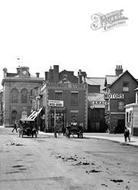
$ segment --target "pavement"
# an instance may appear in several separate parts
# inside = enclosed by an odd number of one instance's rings
[[[114,142],[118,142],[118,143],[130,145],[134,146],[138,146],[138,136],[131,136],[130,139],[131,139],[129,143],[129,141],[125,142],[124,139],[124,134],[118,134],[102,133],[85,133],[83,134],[84,138],[93,138],[100,139],[109,140]],[[45,133],[40,131],[39,133],[42,134],[51,135],[49,136],[54,136],[54,134],[52,133]]]
[[[112,141],[129,145],[138,146],[138,136],[130,136],[130,143],[129,141],[125,142],[124,138],[124,134],[118,134],[102,133],[84,133],[84,137],[91,138],[103,139]]]

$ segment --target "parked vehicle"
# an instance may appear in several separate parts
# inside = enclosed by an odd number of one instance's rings
[[[76,123],[78,122],[73,122],[69,124],[66,128],[66,133],[65,131],[66,136],[70,138],[71,134],[72,136],[77,135],[78,138],[83,138],[83,125],[81,124]]]
[[[37,137],[38,131],[37,127],[36,126],[35,120],[27,119],[23,119],[21,120],[20,120],[19,135],[19,137],[23,137],[25,135],[33,137]]]

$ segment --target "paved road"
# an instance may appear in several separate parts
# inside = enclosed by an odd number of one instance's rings
[[[23,189],[32,190],[101,190],[107,189],[114,190],[119,189],[126,190],[124,189],[138,190],[138,151],[137,147],[130,146],[100,139],[92,139],[86,138],[82,139],[72,138],[69,139],[63,136],[59,136],[56,140],[54,136],[50,136],[39,134],[37,138],[19,138],[16,133],[11,133],[11,129],[4,129],[0,128],[0,190],[25,190]]]

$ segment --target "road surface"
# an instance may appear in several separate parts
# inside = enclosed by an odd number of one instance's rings
[[[69,139],[61,135],[54,139],[54,135],[50,136],[39,133],[38,138],[23,137],[25,138],[19,138],[17,133],[12,133],[10,129],[0,128],[0,190],[105,190],[138,190],[138,147],[129,146],[124,143],[121,144],[100,139],[94,139],[86,138],[82,139],[74,138]]]

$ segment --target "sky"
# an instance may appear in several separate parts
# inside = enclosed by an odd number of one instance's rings
[[[40,72],[40,77],[44,77],[44,72],[49,70],[50,66],[57,65],[58,63],[60,71],[65,70],[75,71],[76,76],[79,69],[80,69],[86,72],[88,77],[103,77],[108,74],[115,74],[115,69],[116,65],[122,65],[124,71],[127,70],[136,78],[138,78],[138,54],[137,50],[138,38],[138,21],[137,0],[95,0],[35,0],[0,0],[0,82],[3,77],[3,68],[7,68],[8,72],[16,72],[16,68],[20,65],[17,61],[17,57],[21,57],[22,59],[20,66],[29,66],[31,75],[35,75],[36,72]],[[97,13],[106,14],[123,8],[123,15],[128,17],[126,24],[118,27],[114,27],[112,30],[106,31],[100,29],[95,31],[91,29],[90,25],[92,24],[91,16]]]

